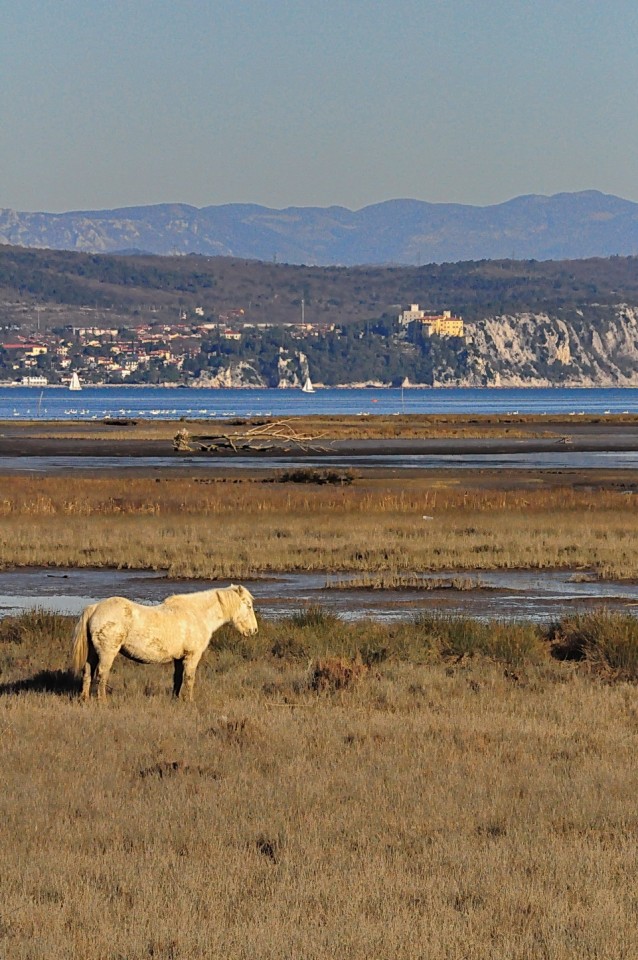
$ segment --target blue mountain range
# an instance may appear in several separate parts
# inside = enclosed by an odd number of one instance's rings
[[[95,211],[79,211],[55,214],[0,210],[0,242],[13,245],[104,253],[128,253],[225,255],[243,258],[313,265],[418,264],[490,259],[575,259],[638,254],[638,203],[592,190],[584,192],[521,196],[500,204],[482,207],[462,204],[432,203],[407,199],[390,200],[353,211],[341,206],[274,209],[252,204],[228,204],[199,208],[184,204],[164,204]]]

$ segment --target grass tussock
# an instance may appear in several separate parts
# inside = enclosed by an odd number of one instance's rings
[[[566,659],[575,659],[584,660],[594,667],[625,679],[638,680],[638,620],[630,614],[612,612],[602,609],[587,613],[563,618],[552,630],[552,640],[557,655]]]
[[[611,958],[638,956],[635,904],[638,715],[633,685],[601,683],[596,672],[549,657],[516,669],[485,656],[451,656],[474,633],[466,622],[455,635],[450,624],[409,623],[399,626],[322,624],[316,615],[261,625],[266,645],[250,659],[227,646],[208,653],[201,664],[196,704],[171,702],[169,669],[116,663],[113,698],[106,706],[78,703],[62,691],[8,687],[37,669],[60,669],[68,654],[71,621],[51,621],[49,639],[37,614],[15,619],[0,643],[0,767],[4,775],[0,799],[0,944],[6,957],[99,960],[255,958],[279,960],[295,956],[324,960],[333,956],[492,960]],[[287,634],[312,650],[328,629],[337,631],[341,647],[326,655],[346,669],[367,660],[343,649],[367,642],[380,653],[356,681],[315,690],[307,660],[269,652],[276,639]],[[431,659],[411,658],[401,646],[406,637],[433,637]]]

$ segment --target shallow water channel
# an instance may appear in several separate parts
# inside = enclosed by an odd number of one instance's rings
[[[164,470],[185,471],[214,469],[218,473],[241,470],[278,470],[291,468],[342,469],[379,469],[397,471],[445,469],[516,469],[527,470],[600,469],[638,469],[638,450],[607,450],[579,451],[568,449],[545,451],[528,451],[521,449],[506,453],[485,452],[411,454],[405,453],[357,455],[338,454],[291,456],[174,456],[0,456],[0,473],[45,474],[83,470],[98,471]]]
[[[602,606],[638,614],[638,583],[590,579],[581,572],[547,570],[543,571],[479,571],[449,572],[420,575],[424,586],[386,590],[349,588],[346,583],[357,575],[283,574],[244,582],[255,595],[257,612],[265,618],[285,616],[310,604],[319,604],[347,619],[372,618],[386,620],[408,619],[421,610],[491,619],[549,621],[566,614]],[[212,583],[203,580],[175,581],[158,572],[77,569],[25,568],[0,572],[0,618],[36,608],[53,612],[76,615],[88,604],[104,597],[122,595],[143,602],[157,602],[172,594],[207,589]],[[451,585],[457,576],[465,585],[474,584],[473,589],[458,589]],[[330,587],[338,581],[340,588]]]

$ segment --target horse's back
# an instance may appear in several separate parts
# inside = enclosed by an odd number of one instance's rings
[[[89,627],[94,644],[102,649],[119,650],[126,656],[140,662],[165,662],[182,656],[185,650],[185,636],[198,626],[193,617],[186,616],[174,605],[165,602],[155,605],[143,604],[120,597],[110,597],[99,602],[91,615]]]
[[[99,601],[93,605],[93,611],[91,615],[91,619],[95,618],[100,619],[107,617],[111,617],[118,618],[122,617],[127,619],[133,616],[135,607],[141,607],[142,605],[123,597],[117,596],[113,596]]]
[[[91,637],[96,640],[98,636],[116,638],[120,640],[128,634],[131,629],[135,619],[135,607],[142,606],[123,597],[115,596],[101,600],[94,605],[88,619],[88,626]]]

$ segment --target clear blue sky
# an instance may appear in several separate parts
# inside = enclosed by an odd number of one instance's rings
[[[0,207],[56,211],[179,201],[200,206],[230,202],[253,202],[275,207],[340,204],[353,209],[390,198],[407,197],[430,201],[493,204],[521,194],[597,189],[638,201],[638,56],[638,3],[630,0],[274,0],[1,0],[0,65]]]

